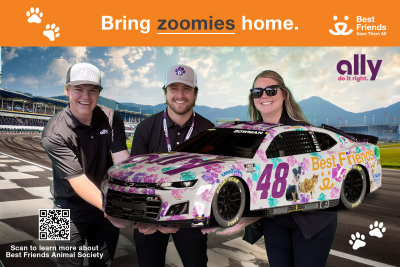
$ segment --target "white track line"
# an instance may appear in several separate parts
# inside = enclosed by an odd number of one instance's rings
[[[399,169],[392,169],[386,168],[382,168],[383,170],[394,171],[400,171]]]
[[[0,154],[16,159],[17,159],[24,162],[29,163],[34,165],[48,170],[52,170],[52,168],[49,168],[35,163],[21,159],[7,154],[0,152]]]
[[[1,219],[16,218],[30,216],[39,215],[39,209],[53,209],[53,201],[49,199],[43,199],[36,199],[18,200],[1,202],[0,217],[0,221]]]
[[[366,259],[356,256],[330,249],[330,254],[336,256],[340,257],[357,262],[367,265],[371,266],[384,267],[394,267],[396,266],[386,264],[371,260]]]
[[[0,241],[0,245],[19,242],[23,241],[32,240],[35,238],[31,236],[22,231],[19,230],[12,227],[7,224],[0,221],[0,230],[1,236]]]

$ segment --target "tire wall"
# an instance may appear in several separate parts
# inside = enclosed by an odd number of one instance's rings
[[[250,206],[251,200],[250,195],[250,191],[246,182],[247,181],[244,181],[241,177],[235,176],[235,178],[238,178],[242,182],[245,189],[246,201],[245,207],[244,211],[246,211],[250,210]]]
[[[368,171],[365,166],[361,164],[356,164],[359,166],[363,169],[366,175],[367,186],[366,191],[366,197],[370,192],[370,176]]]

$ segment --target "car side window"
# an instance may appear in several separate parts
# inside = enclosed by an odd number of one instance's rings
[[[267,158],[273,158],[287,156],[309,153],[317,152],[317,147],[313,140],[313,132],[305,131],[290,131],[281,133],[274,138],[271,142],[269,146],[266,151]]]
[[[329,135],[325,133],[317,132],[314,131],[314,133],[317,139],[321,149],[321,151],[325,151],[330,149],[338,143]]]

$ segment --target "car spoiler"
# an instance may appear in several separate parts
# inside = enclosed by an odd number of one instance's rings
[[[349,135],[354,136],[357,140],[357,142],[367,142],[376,145],[378,141],[379,138],[374,136],[361,134],[355,133],[348,133]]]
[[[338,129],[328,125],[323,124],[322,123],[321,128],[329,130],[338,134],[342,135],[351,140],[354,142],[367,142],[376,145],[378,141],[379,138],[374,136],[361,134],[353,133],[346,133]]]

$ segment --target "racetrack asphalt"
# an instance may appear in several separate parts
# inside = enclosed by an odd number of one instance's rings
[[[360,206],[352,210],[347,210],[335,208],[338,212],[338,226],[335,240],[326,266],[400,266],[400,175],[400,171],[396,170],[383,169],[383,186],[367,197]],[[247,245],[241,241],[242,233],[230,236],[218,236],[210,233],[208,242],[209,258],[209,266],[269,266],[262,239],[253,246]],[[51,172],[47,168],[51,168],[51,163],[41,144],[40,135],[0,134],[0,156],[4,154],[46,167],[38,179],[31,179],[37,183],[36,188],[47,187],[50,183]],[[1,219],[2,207],[24,200],[24,187],[28,180],[23,179],[18,182],[19,188],[0,190],[0,231],[19,229],[18,235],[25,232],[34,237],[38,224],[31,221],[37,221],[37,216],[28,216],[21,220],[14,218]],[[137,266],[135,253],[133,248],[132,229],[121,229],[120,241],[130,245],[127,250],[115,259],[113,266],[120,267],[131,266]],[[41,259],[21,259],[21,260],[5,258],[5,252],[10,250],[11,243],[2,243],[0,238],[0,258],[6,267],[13,266],[39,266],[44,267],[56,265],[52,260],[45,261]],[[172,244],[168,249],[167,266],[182,266]],[[357,232],[365,236],[365,246],[355,250],[349,242]],[[380,232],[385,226],[386,230],[380,238],[370,235],[371,227],[376,230],[374,224],[377,220]],[[6,171],[1,167],[10,163],[0,161],[0,173]],[[3,156],[2,160],[10,157]],[[34,194],[34,190],[27,191]],[[24,166],[29,165],[25,161]],[[382,221],[383,226],[379,227]],[[47,201],[52,201],[49,197]]]

